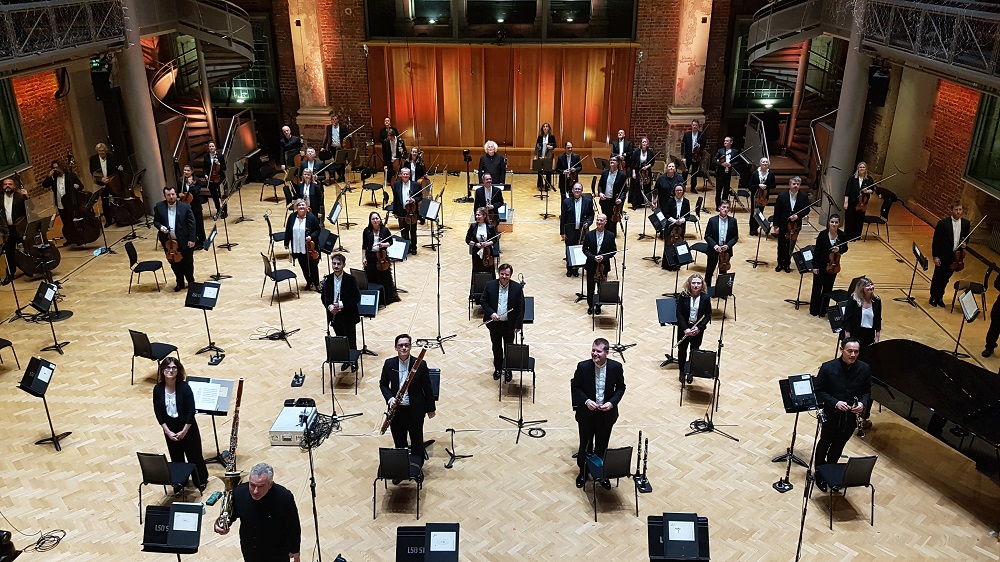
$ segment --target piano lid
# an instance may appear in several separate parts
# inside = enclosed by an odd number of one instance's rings
[[[898,339],[883,341],[862,349],[859,359],[870,365],[874,386],[880,381],[934,411],[943,418],[966,429],[995,446],[1000,445],[1000,376],[977,365],[955,358],[951,354],[914,341]]]

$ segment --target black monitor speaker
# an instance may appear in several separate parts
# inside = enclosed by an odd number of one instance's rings
[[[867,99],[869,105],[876,107],[884,107],[886,102],[890,84],[890,74],[889,70],[881,67],[870,67],[869,72],[869,87]]]

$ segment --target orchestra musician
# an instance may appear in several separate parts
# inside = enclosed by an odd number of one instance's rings
[[[168,451],[172,462],[189,462],[195,466],[194,483],[202,492],[207,488],[209,474],[206,462],[204,458],[200,433],[196,418],[195,396],[186,379],[185,370],[179,359],[169,356],[158,364],[158,381],[153,390],[153,405],[154,415],[164,434]],[[175,486],[175,492],[179,491],[180,486]]]
[[[578,173],[582,168],[581,157],[577,154],[573,153],[573,144],[567,141],[564,146],[565,150],[564,154],[559,156],[556,163],[555,170],[559,175],[559,187],[561,200],[565,200],[569,196],[572,189],[572,185],[567,186],[570,174],[570,170],[575,169]]]
[[[816,466],[839,463],[844,448],[857,426],[856,416],[862,413],[871,402],[871,377],[869,365],[859,360],[860,344],[856,339],[850,338],[841,343],[841,357],[822,363],[815,381],[815,395],[826,417],[815,452]],[[827,483],[821,478],[817,478],[816,484],[822,491],[827,492]]]
[[[292,257],[299,263],[306,283],[306,290],[314,289],[319,290],[318,258],[311,259],[308,254],[308,243],[312,241],[318,241],[320,225],[316,216],[310,212],[307,203],[301,199],[297,199],[293,204],[295,212],[289,215],[285,229],[284,246],[286,250],[290,249]]]
[[[610,160],[619,157],[626,161],[632,158],[633,151],[633,147],[631,142],[625,138],[625,131],[620,129],[617,133],[617,139],[611,144],[611,149]]]
[[[338,153],[346,139],[349,132],[346,125],[340,124],[339,119],[339,115],[334,114],[331,119],[331,124],[325,127],[325,137],[323,143],[324,149],[331,153],[329,157],[331,161],[335,161]],[[338,182],[345,182],[345,165],[335,163],[331,165],[332,174],[336,175]]]
[[[496,228],[486,220],[488,210],[484,207],[477,207],[475,214],[475,223],[471,224],[467,232],[465,239],[470,248],[472,263],[472,272],[487,272],[495,276],[494,266],[485,266],[482,259],[489,251],[494,258],[498,256],[496,241],[492,239],[496,236]]]
[[[666,215],[669,211],[670,202],[673,200],[676,186],[681,186],[683,196],[684,177],[677,172],[675,163],[671,162],[667,164],[666,173],[659,176],[655,183],[655,189],[652,195],[652,202]]]
[[[622,363],[607,358],[611,345],[605,338],[596,338],[591,347],[591,359],[578,363],[571,382],[572,401],[576,410],[575,416],[578,426],[580,440],[577,455],[577,461],[580,471],[576,481],[577,488],[583,488],[587,478],[586,460],[591,448],[594,455],[603,458],[606,452],[614,425],[618,418],[618,407],[626,389]],[[611,484],[606,478],[599,483],[606,489],[611,490]]]
[[[324,226],[325,216],[325,189],[322,183],[317,181],[312,171],[306,168],[301,171],[301,182],[295,185],[294,198],[305,202],[309,212],[316,216],[319,222],[320,227]]]
[[[548,123],[544,123],[536,140],[534,156],[539,159],[552,157],[553,152],[557,142],[551,130],[551,125]],[[544,172],[544,177],[545,183],[543,183],[543,172],[539,171],[537,181],[537,188],[541,189],[546,185],[551,186],[552,172]]]
[[[418,181],[426,175],[426,168],[418,147],[414,146],[410,150],[408,159],[403,162],[402,167],[410,169],[411,174],[411,179],[414,181]]]
[[[630,202],[634,210],[645,206],[645,202],[643,199],[643,192],[652,199],[656,196],[651,194],[652,188],[652,167],[655,163],[655,155],[649,148],[649,139],[643,136],[639,148],[635,149],[631,156],[631,176],[634,183],[638,188],[630,190]],[[645,170],[647,181],[643,181],[643,170]],[[671,188],[667,193],[673,193]]]
[[[383,168],[385,175],[385,183],[391,181],[395,176],[397,168],[403,160],[407,152],[404,139],[398,135],[398,132],[393,128],[389,126],[389,136],[382,141]],[[386,121],[388,124],[388,117]]]
[[[701,162],[696,156],[701,150],[702,145],[704,141],[700,121],[696,119],[692,121],[690,130],[683,135],[681,149],[686,166],[688,175],[690,179],[691,192],[697,194],[696,184],[698,172],[700,172]]]
[[[50,165],[50,170],[42,185],[53,193],[54,201],[60,217],[64,225],[69,224],[73,219],[73,210],[64,208],[63,203],[63,198],[67,193],[72,191],[77,193],[78,195],[84,191],[84,186],[77,176],[71,171],[63,172],[61,163],[57,160],[53,160]]]
[[[393,185],[393,212],[399,221],[400,229],[410,242],[409,254],[417,255],[417,223],[406,225],[404,219],[407,215],[406,204],[415,204],[417,208],[417,214],[419,214],[419,207],[423,198],[422,191],[418,183],[410,180],[410,168],[404,167],[400,170],[399,178]]]
[[[125,171],[123,167],[111,153],[110,155],[108,146],[104,143],[98,143],[95,148],[97,154],[90,156],[89,169],[91,173],[97,181],[99,187],[105,187],[109,185],[112,180],[111,176],[117,172]],[[110,196],[108,190],[106,189],[101,193],[102,211],[105,221],[104,227],[110,227],[112,224],[110,209]]]
[[[829,271],[828,265],[832,257],[831,254],[838,254],[842,255],[848,251],[849,245],[843,231],[839,229],[840,223],[840,216],[834,213],[828,217],[827,229],[818,234],[814,247],[812,265],[813,280],[809,311],[812,316],[825,317],[830,298],[825,295],[832,290],[837,275],[836,271]]]
[[[177,192],[179,197],[186,193],[192,193],[192,200],[189,204],[195,217],[197,242],[198,246],[202,246],[206,238],[201,198],[201,184],[198,178],[195,177],[191,165],[187,163],[182,170],[182,175],[179,179]]]
[[[857,209],[862,194],[866,195],[869,199],[875,192],[874,181],[867,175],[867,162],[858,162],[854,176],[847,181],[844,203],[844,228],[847,239],[854,239],[860,237],[862,233],[866,211],[861,211]]]
[[[595,218],[595,230],[588,232],[583,243],[583,252],[587,259],[585,265],[587,287],[588,315],[601,314],[601,307],[595,295],[596,275],[599,264],[603,266],[603,273],[606,278],[610,269],[610,260],[615,254],[617,250],[616,241],[616,233],[605,229],[608,218],[606,214],[602,213]]]
[[[670,240],[671,230],[677,225],[680,229],[680,235],[682,240],[686,233],[686,219],[690,211],[690,204],[684,195],[684,184],[674,185],[674,197],[670,198],[664,212],[665,220],[664,226],[660,233],[664,240]],[[674,251],[673,246],[667,242],[664,246],[664,253],[661,262],[661,268],[672,271],[680,268],[671,257]]]
[[[208,152],[204,158],[204,179],[209,189],[210,195],[215,205],[218,218],[225,219],[227,216],[227,209],[221,209],[221,203],[220,199],[221,191],[221,181],[226,177],[225,174],[227,167],[225,160],[222,154],[217,152],[216,146],[214,142],[208,142]],[[213,171],[213,167],[218,163],[218,177],[219,181],[212,181]]]
[[[966,246],[965,242],[970,232],[970,221],[963,218],[964,207],[960,200],[955,200],[950,205],[950,216],[940,220],[935,227],[932,242],[932,254],[935,267],[930,287],[930,302],[931,306],[945,307],[943,299],[945,289],[953,272],[951,266],[955,259],[955,251]]]
[[[397,129],[391,125],[391,121],[389,117],[384,118],[384,127],[381,128],[378,133],[378,139],[380,143],[384,143],[387,139],[391,137],[398,136],[399,133]]]
[[[749,175],[750,201],[751,211],[749,221],[750,236],[758,236],[759,225],[755,217],[758,211],[763,212],[764,208],[756,203],[759,190],[765,190],[766,195],[769,196],[771,192],[776,186],[774,174],[769,169],[769,159],[762,157],[759,162],[759,166],[756,171]]]
[[[363,267],[369,280],[382,285],[387,305],[400,301],[393,279],[391,268],[379,269],[378,264],[379,260],[378,254],[381,249],[387,248],[393,244],[393,237],[388,228],[383,224],[381,215],[376,211],[372,211],[369,216],[369,222],[362,234]]]
[[[594,219],[593,199],[588,195],[583,195],[583,185],[577,181],[572,187],[572,196],[563,200],[560,215],[560,235],[567,248],[582,243],[581,236],[581,231],[584,227],[588,228]],[[578,277],[579,273],[577,268],[571,266],[567,259],[566,268],[566,277]]]
[[[300,178],[306,170],[310,171],[313,175],[314,180],[318,183],[322,183],[327,172],[324,170],[325,162],[318,158],[315,148],[311,147],[306,149],[305,154],[300,163],[298,171]]]
[[[719,206],[717,215],[709,219],[705,231],[705,240],[708,247],[706,273],[705,277],[706,289],[712,287],[714,274],[719,262],[721,254],[725,253],[731,258],[733,254],[733,247],[739,240],[737,220],[729,214],[730,203],[724,199]]]
[[[715,175],[716,179],[715,202],[717,210],[723,200],[729,201],[731,194],[731,179],[733,171],[733,166],[737,164],[734,160],[739,151],[733,148],[733,139],[730,135],[724,138],[723,148],[718,149],[715,155],[715,159],[717,166]]]
[[[344,272],[346,257],[339,252],[330,257],[331,273],[326,277],[322,286],[321,300],[326,310],[327,324],[333,327],[334,333],[338,336],[346,336],[350,350],[357,350],[357,325],[360,321],[359,307],[361,295],[356,279],[350,274]],[[342,371],[349,367],[353,370],[357,371],[357,364],[342,364]]]
[[[294,156],[302,151],[303,147],[303,142],[300,137],[292,135],[290,127],[286,125],[281,128],[282,135],[279,141],[280,152],[279,157],[280,168],[284,171],[289,167],[294,166]]]
[[[178,200],[175,186],[165,186],[163,190],[164,200],[154,205],[154,227],[171,239],[177,241],[180,254],[182,258],[180,262],[170,262],[176,281],[175,292],[185,289],[185,280],[189,283],[194,283],[194,268],[193,251],[196,245],[196,223],[193,211],[190,206]]]
[[[482,185],[481,187],[476,188],[474,198],[474,208],[478,208],[485,207],[488,215],[498,212],[499,207],[504,206],[504,200],[502,188],[497,187],[493,187],[493,181],[492,174],[488,173],[484,173],[481,177]]]
[[[984,351],[980,354],[984,357],[990,357],[994,351],[1000,338],[1000,311],[997,310],[1000,308],[1000,295],[990,310],[990,324],[987,331]],[[993,284],[994,288],[1000,291],[1000,276],[996,276]]]
[[[778,235],[777,254],[777,264],[774,271],[791,272],[790,266],[791,260],[791,243],[787,236],[792,226],[800,226],[803,218],[810,213],[808,194],[800,192],[801,178],[796,176],[789,180],[789,189],[787,193],[777,196],[775,204],[774,221],[772,225],[772,234]],[[792,225],[797,221],[798,225]]]
[[[880,298],[875,293],[874,283],[868,277],[862,277],[857,284],[853,293],[847,301],[843,321],[842,335],[844,339],[857,339],[862,348],[872,345],[880,341],[880,337],[882,318],[881,313],[882,307]]]
[[[484,288],[480,300],[484,312],[483,319],[489,330],[492,346],[494,372],[493,379],[498,381],[505,363],[506,347],[513,342],[515,334],[522,330],[525,303],[521,283],[510,283],[513,270],[510,264],[505,263],[499,266],[499,278],[489,281]],[[512,372],[508,370],[504,372],[504,382],[512,382]]]
[[[18,220],[27,216],[26,205],[28,193],[22,185],[18,191],[14,178],[5,178],[2,183],[3,189],[3,195],[0,201],[0,235],[4,237],[3,251],[5,258],[7,270],[4,278],[0,284],[6,285],[12,282],[16,268],[15,258],[17,245],[23,241],[14,226]]]
[[[619,204],[624,205],[624,201],[628,200],[627,173],[621,169],[619,157],[613,156],[609,161],[609,167],[603,171],[598,184],[599,200],[599,205],[601,210],[607,217],[611,217],[614,213],[614,207]]]
[[[489,139],[484,146],[485,153],[480,158],[479,165],[477,170],[481,184],[485,174],[489,173],[498,184],[503,184],[505,180],[507,161],[506,157],[497,153],[498,147],[497,143]]]
[[[242,521],[240,529],[240,544],[244,562],[278,561],[283,562],[300,562],[301,526],[293,494],[286,488],[274,482],[274,470],[268,464],[261,462],[251,468],[247,481],[236,486],[232,495],[232,514],[228,524],[233,524],[237,518]],[[230,526],[220,526],[217,520],[214,526],[214,532],[221,535],[229,534]]]
[[[704,332],[711,317],[711,305],[709,296],[705,290],[704,279],[700,274],[693,274],[683,283],[683,291],[676,296],[677,328],[683,340],[678,342],[678,353],[679,379],[681,383],[693,383],[693,376],[686,369],[690,349],[699,349],[704,337]]]
[[[407,448],[407,436],[409,436],[409,444],[410,454],[422,464],[424,460],[424,444],[423,433],[424,417],[431,418],[436,417],[436,408],[427,363],[421,362],[390,423],[390,429],[395,448]],[[406,380],[416,360],[411,354],[411,338],[407,333],[396,336],[394,344],[396,355],[385,360],[381,373],[380,382],[380,390],[389,407],[396,404],[396,395]]]

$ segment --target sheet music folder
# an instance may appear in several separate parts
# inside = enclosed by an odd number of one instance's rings
[[[661,516],[648,516],[647,521],[649,560],[654,562],[710,561],[708,519],[693,513],[665,513]]]
[[[200,532],[202,520],[202,503],[174,502],[170,507],[154,506],[147,506],[143,537],[143,551],[182,554],[193,554],[198,552],[200,541]]]
[[[48,360],[35,356],[30,359],[19,385],[20,389],[36,397],[44,397],[46,391],[49,384],[56,365]]]
[[[206,310],[212,310],[216,305],[221,284],[213,281],[207,281],[203,283],[190,283],[185,301],[185,307]]]

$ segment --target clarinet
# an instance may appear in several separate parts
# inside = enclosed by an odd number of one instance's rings
[[[640,430],[638,439],[639,443],[637,448],[636,463],[635,479],[638,480],[641,478],[640,465],[642,453],[642,430]]]
[[[642,476],[641,478],[644,483],[648,483],[647,475],[648,455],[648,437],[647,437],[644,444],[644,450],[643,463]]]
[[[233,511],[232,499],[234,490],[240,483],[242,474],[236,468],[236,451],[238,443],[239,412],[243,388],[244,378],[241,377],[238,382],[236,401],[234,411],[230,447],[227,454],[224,458],[226,462],[226,472],[222,478],[225,486],[225,490],[221,500],[220,513],[216,521],[216,525],[225,530],[229,529]]]
[[[864,438],[866,435],[864,431],[863,424],[864,419],[862,414],[856,414],[857,427],[856,434],[859,438]],[[855,395],[854,400],[855,405],[860,404],[858,399]]]

